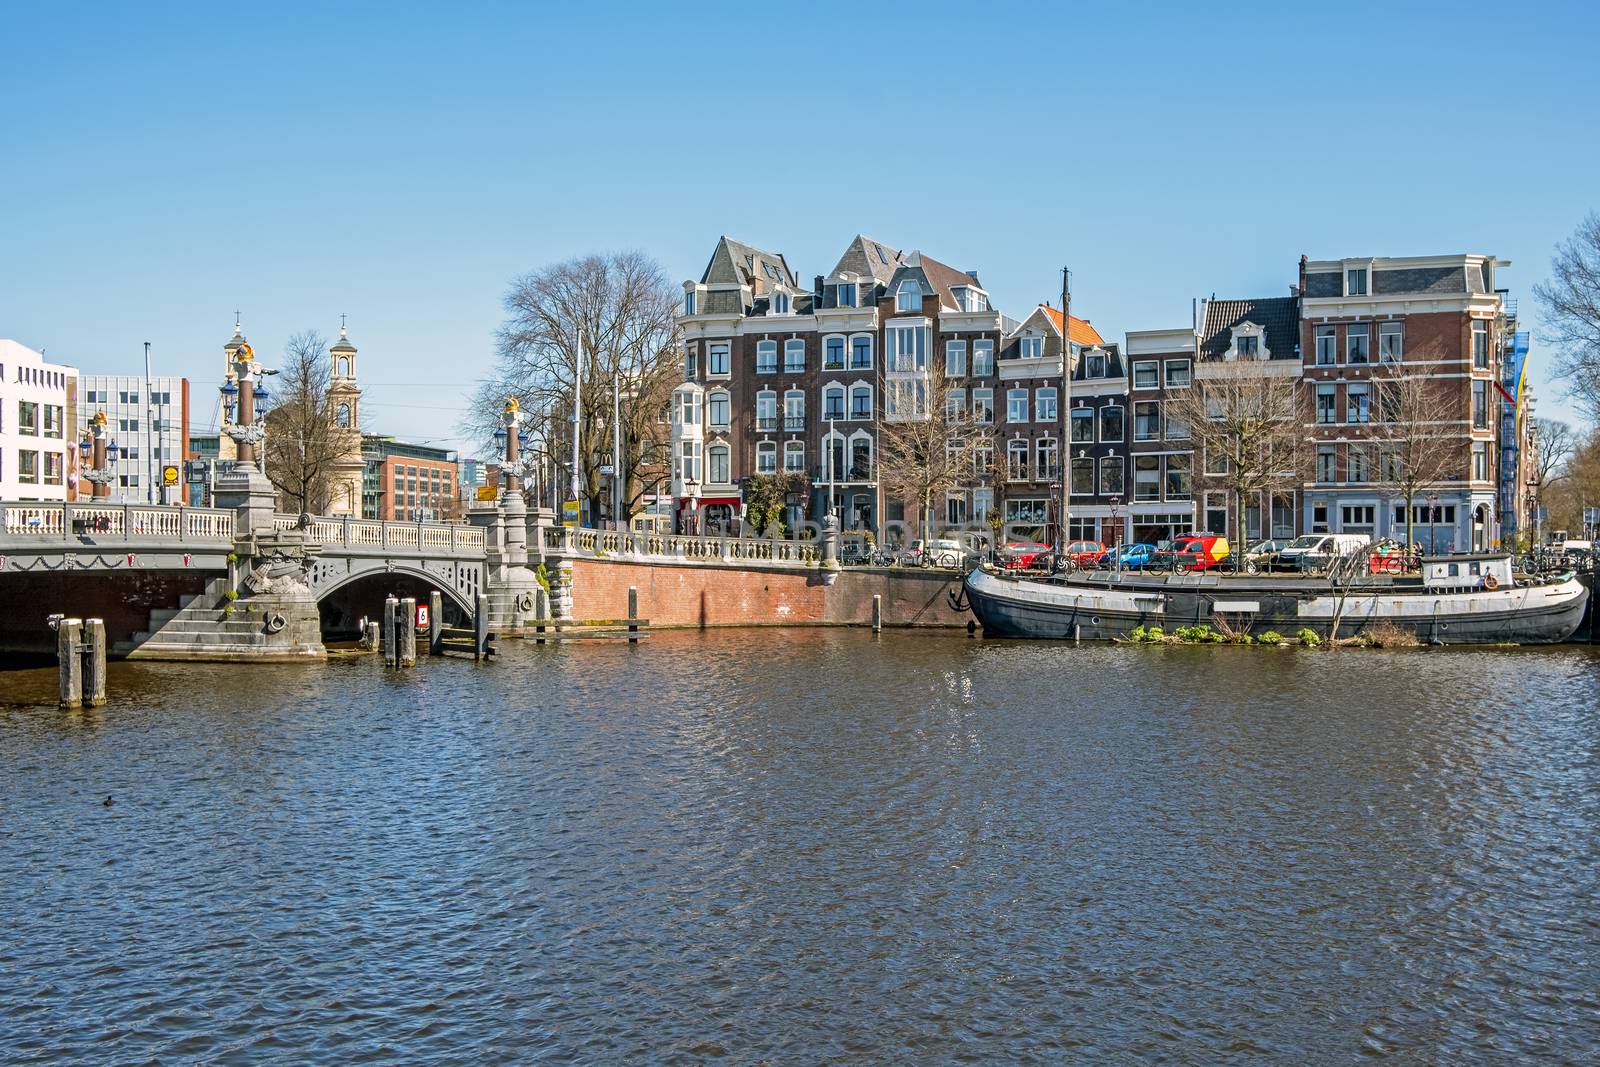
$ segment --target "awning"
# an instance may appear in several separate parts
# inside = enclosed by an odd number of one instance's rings
[[[698,500],[698,506],[702,509],[709,506],[727,505],[736,508],[742,504],[741,497],[715,497],[683,498],[682,506],[687,508],[691,500]]]

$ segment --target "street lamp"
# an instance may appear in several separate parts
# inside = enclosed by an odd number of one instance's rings
[[[1432,555],[1439,555],[1436,530],[1438,493],[1430,491],[1427,495],[1429,506],[1429,550]]]
[[[1120,496],[1112,496],[1109,503],[1109,507],[1113,531],[1117,539],[1112,546],[1113,558],[1118,573],[1122,570],[1123,555],[1120,551],[1122,544],[1122,531],[1119,519],[1120,511]]]
[[[108,465],[107,456],[114,462],[117,448],[113,442],[107,449],[107,419],[103,411],[99,411],[91,421],[90,431],[81,444],[80,461],[85,467],[81,475],[93,485],[92,497],[106,497],[110,495],[109,485],[114,476]]]

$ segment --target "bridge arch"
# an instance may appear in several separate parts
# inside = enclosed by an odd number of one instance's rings
[[[312,591],[317,601],[324,635],[355,635],[358,631],[358,622],[363,616],[375,620],[380,617],[384,598],[391,594],[402,597],[413,596],[425,604],[430,592],[437,591],[443,595],[446,615],[457,614],[459,623],[471,620],[475,611],[466,594],[453,587],[448,577],[415,564],[393,562],[381,567],[357,569],[321,583],[313,583]]]

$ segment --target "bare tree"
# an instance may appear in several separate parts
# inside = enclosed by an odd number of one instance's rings
[[[1459,417],[1459,404],[1445,381],[1431,380],[1420,373],[1407,374],[1401,365],[1391,364],[1381,368],[1372,383],[1376,393],[1376,403],[1365,444],[1352,445],[1376,450],[1368,459],[1374,482],[1391,498],[1405,502],[1407,544],[1415,544],[1415,499],[1461,468],[1463,461],[1458,436],[1452,433],[1451,421]]]
[[[1551,529],[1583,530],[1583,508],[1600,506],[1600,431],[1593,431],[1572,450],[1547,486],[1541,486],[1541,499],[1548,505]]]
[[[332,489],[331,478],[336,463],[349,452],[351,431],[337,424],[329,399],[331,367],[325,339],[315,331],[303,331],[289,338],[278,378],[278,400],[266,417],[265,472],[279,495],[280,507],[295,513],[322,514],[328,509]]]
[[[1193,475],[1198,487],[1224,491],[1236,538],[1243,542],[1244,512],[1250,501],[1292,492],[1301,480],[1304,468],[1304,435],[1299,407],[1299,385],[1292,362],[1245,360],[1198,363],[1191,389],[1174,391],[1167,403],[1167,420],[1185,427],[1194,445],[1197,469]]]
[[[1534,465],[1537,482],[1540,489],[1557,478],[1564,465],[1577,449],[1579,443],[1572,426],[1563,420],[1541,417],[1535,418],[1533,427],[1535,447]]]
[[[879,435],[879,481],[886,493],[916,508],[924,538],[930,534],[934,504],[949,492],[988,481],[989,472],[980,469],[980,455],[986,455],[992,463],[994,438],[991,423],[978,421],[969,398],[963,391],[959,404],[950,392],[958,386],[947,376],[942,359],[934,359],[923,377],[912,379],[888,379],[885,391],[895,390],[893,397],[886,396],[886,413],[891,400],[898,414],[886,417]]]
[[[631,515],[646,494],[657,492],[670,478],[670,465],[661,460],[660,447],[672,391],[682,380],[682,357],[675,317],[681,293],[668,283],[660,265],[642,254],[632,252],[576,258],[536,270],[514,281],[503,300],[508,316],[499,331],[496,371],[479,387],[472,412],[464,422],[465,431],[488,445],[506,397],[517,396],[524,412],[534,413],[528,453],[571,475],[571,428],[574,382],[580,383],[578,464],[579,493],[589,501],[591,515],[598,514],[605,494],[599,467],[612,463],[613,382],[618,392],[623,466],[627,476],[623,508]]]
[[[1556,376],[1565,380],[1568,395],[1577,401],[1591,420],[1600,422],[1600,213],[1591,213],[1585,217],[1572,237],[1558,245],[1552,262],[1551,279],[1534,285],[1534,292],[1545,312],[1540,338],[1557,348],[1553,368]]]

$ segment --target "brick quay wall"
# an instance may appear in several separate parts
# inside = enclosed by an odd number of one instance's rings
[[[851,568],[839,571],[829,585],[824,570],[800,565],[598,559],[580,558],[573,560],[574,618],[581,620],[626,618],[630,585],[638,590],[639,614],[654,627],[696,627],[774,625],[870,625],[874,594],[881,596],[884,626],[932,626],[965,627],[972,615],[952,609],[948,595],[959,590],[960,577],[948,571],[889,568]]]

